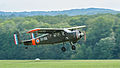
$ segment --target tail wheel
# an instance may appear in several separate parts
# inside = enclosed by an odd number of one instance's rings
[[[76,50],[76,49],[75,45],[72,45],[72,50]]]
[[[67,50],[65,49],[67,48],[63,47],[60,49],[64,52]]]
[[[25,47],[25,49],[28,49],[28,47]]]

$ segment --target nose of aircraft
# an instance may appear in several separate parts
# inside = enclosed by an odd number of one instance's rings
[[[80,38],[84,36],[84,40],[86,40],[86,34],[83,30],[83,32],[79,31],[76,31],[76,37],[79,38]]]
[[[80,30],[78,35],[80,39],[82,37],[84,36],[84,40],[86,41],[86,33],[84,32],[80,32]]]
[[[80,38],[84,36],[84,33],[81,32],[80,31],[78,35],[79,37]]]
[[[80,35],[83,36],[84,36],[84,33],[81,32]]]

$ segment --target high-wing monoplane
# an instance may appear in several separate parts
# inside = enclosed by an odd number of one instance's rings
[[[85,26],[76,26],[78,27],[64,28],[36,28],[28,31],[25,33],[30,33],[31,35],[31,39],[27,40],[21,40],[19,34],[19,32],[15,32],[14,35],[14,40],[16,45],[23,44],[28,46],[31,45],[35,45],[48,44],[52,44],[63,43],[63,47],[61,49],[63,52],[66,51],[66,47],[65,49],[64,44],[65,42],[69,42],[73,51],[74,50],[76,49],[75,44],[80,39],[84,36],[84,39],[86,39],[86,33],[79,30],[81,28],[87,27]],[[27,50],[27,47],[26,48]]]

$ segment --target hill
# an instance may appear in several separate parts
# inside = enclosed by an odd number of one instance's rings
[[[8,19],[0,19],[0,58],[1,60],[6,59],[33,59],[37,58],[44,59],[120,59],[120,14],[114,14],[116,15],[110,14],[97,14],[95,15],[87,15],[69,16],[65,15],[49,16],[39,16],[23,17],[19,17]],[[23,40],[27,40],[31,39],[31,35],[25,32],[28,31],[28,30],[36,28],[65,28],[69,27],[80,26],[81,25],[85,25],[88,26],[84,29],[79,29],[82,31],[86,31],[86,36],[87,38],[85,43],[84,41],[84,37],[75,44],[76,46],[76,50],[72,50],[70,45],[69,42],[65,43],[66,51],[67,52],[63,52],[62,53],[61,48],[63,46],[62,42],[61,44],[42,45],[32,46],[25,46],[22,44],[17,46],[14,44],[14,40],[13,38],[14,32],[19,31],[20,33],[20,39]],[[28,49],[25,49],[25,47],[28,47]],[[3,68],[5,68],[4,66]],[[39,37],[39,34],[38,35]],[[41,43],[41,40],[40,41]]]
[[[75,9],[60,11],[38,11],[24,12],[6,12],[0,11],[0,16],[14,17],[19,17],[30,16],[43,15],[48,15],[52,16],[59,15],[66,15],[70,16],[81,15],[88,15],[101,14],[109,13],[114,14],[120,13],[120,11],[111,10],[111,9],[97,8],[88,8],[86,9]]]

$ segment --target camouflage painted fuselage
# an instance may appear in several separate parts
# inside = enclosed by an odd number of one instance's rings
[[[75,43],[83,36],[78,37],[77,34],[79,32],[76,31],[74,31],[70,33],[61,32],[49,34],[44,34],[41,36],[39,36],[35,38],[28,40],[24,40],[23,44],[24,42],[24,45],[34,45],[47,44],[53,44],[65,42],[71,42]]]

